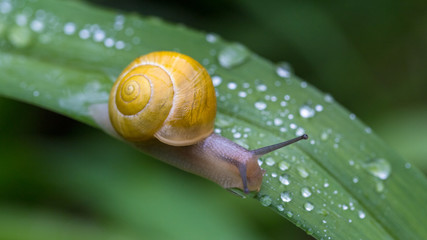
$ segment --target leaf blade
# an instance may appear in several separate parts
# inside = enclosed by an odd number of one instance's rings
[[[42,9],[56,17],[58,27],[46,25],[42,33],[28,29],[30,36],[27,45],[18,47],[12,40],[18,26],[13,21],[23,10],[16,6],[5,20],[6,28],[0,35],[0,83],[3,87],[0,94],[31,103],[50,109],[91,125],[95,125],[87,109],[92,104],[107,101],[109,90],[115,77],[126,64],[139,55],[156,50],[178,50],[191,56],[203,63],[221,82],[217,84],[219,113],[216,125],[221,134],[251,148],[259,147],[306,132],[314,142],[299,143],[267,156],[262,161],[267,173],[258,199],[318,238],[329,237],[343,239],[348,238],[415,239],[427,236],[427,230],[420,224],[425,220],[426,212],[417,208],[427,201],[425,177],[415,168],[406,168],[403,160],[393,152],[364,125],[330,98],[292,75],[287,79],[277,75],[275,65],[253,54],[249,54],[238,64],[230,69],[219,66],[217,57],[228,44],[217,37],[208,41],[206,35],[179,26],[169,25],[157,19],[145,19],[132,15],[121,15],[87,6],[77,2],[62,2],[45,0],[30,4],[34,9]],[[391,167],[391,177],[380,180],[367,170],[366,165],[378,158],[385,159]],[[282,201],[282,192],[291,192],[293,198],[290,202]],[[105,37],[100,41],[94,40],[98,30],[104,31]],[[66,26],[71,23],[76,27],[72,34],[66,34]],[[290,166],[285,171],[279,167],[283,160]],[[291,184],[284,184],[284,173],[291,180]],[[126,33],[126,29],[133,29],[133,34]],[[75,19],[77,12],[82,18]],[[87,29],[89,37],[84,37]],[[404,207],[407,202],[413,205]]]

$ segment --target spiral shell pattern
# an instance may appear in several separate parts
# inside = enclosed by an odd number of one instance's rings
[[[177,146],[191,145],[205,138],[212,133],[216,111],[216,100],[215,91],[210,77],[205,68],[192,58],[176,52],[154,52],[135,59],[121,74],[111,89],[109,104],[109,115],[113,126],[122,137],[130,141],[138,142],[147,140],[154,137],[167,144]]]

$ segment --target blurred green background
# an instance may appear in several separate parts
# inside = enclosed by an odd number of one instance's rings
[[[25,104],[0,98],[0,239],[202,239],[270,239],[310,239],[305,233],[253,200],[242,200],[207,181],[175,169],[148,157],[92,128],[53,113]],[[427,172],[427,93],[427,2],[418,0],[400,1],[396,0],[382,1],[254,1],[169,1],[91,0],[92,4],[124,11],[156,16],[171,22],[180,23],[201,31],[217,33],[225,39],[242,43],[258,54],[274,62],[288,61],[296,74],[323,91],[331,93],[337,101],[353,112],[410,162]]]

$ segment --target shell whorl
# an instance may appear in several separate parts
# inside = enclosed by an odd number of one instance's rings
[[[113,126],[122,137],[130,141],[144,141],[154,137],[167,144],[177,146],[191,145],[205,138],[212,133],[216,110],[216,100],[214,87],[206,69],[193,59],[185,55],[174,52],[155,52],[136,58],[121,74],[111,89],[109,104],[109,115]]]

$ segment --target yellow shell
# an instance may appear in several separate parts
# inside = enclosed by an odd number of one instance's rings
[[[113,126],[122,137],[130,141],[144,141],[154,137],[169,145],[178,146],[192,145],[212,134],[216,112],[216,100],[215,91],[210,77],[205,68],[189,56],[174,52],[153,52],[136,59],[120,74],[111,91],[109,101],[109,115]]]

